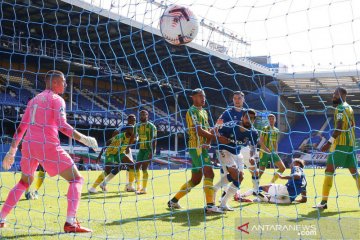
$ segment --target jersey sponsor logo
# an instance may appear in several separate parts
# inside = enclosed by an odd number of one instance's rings
[[[231,139],[229,139],[230,142],[237,145],[248,145],[249,141],[249,139],[250,138],[246,137],[242,140],[243,141],[239,140],[232,139],[232,137],[234,137],[233,135],[229,136],[231,137]]]
[[[221,126],[226,127],[235,127],[237,125],[237,121],[230,121],[225,123]]]
[[[337,119],[338,120],[342,120],[343,116],[343,113],[338,113],[336,117]]]
[[[196,115],[192,115],[192,117],[191,117],[195,124],[196,123],[198,122],[197,116],[196,118]]]

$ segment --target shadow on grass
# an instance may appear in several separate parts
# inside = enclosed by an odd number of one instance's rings
[[[30,233],[28,234],[19,234],[12,236],[1,236],[0,234],[0,239],[25,239],[30,238],[30,239],[34,237],[42,237],[44,238],[48,236],[49,237],[53,236],[62,235],[66,233]]]
[[[132,218],[128,218],[111,222],[105,224],[109,226],[114,225],[121,225],[129,223],[141,221],[141,222],[152,221],[150,222],[156,221],[160,221],[176,223],[182,223],[182,226],[197,226],[205,222],[204,216],[206,215],[206,221],[214,221],[219,219],[227,215],[223,214],[205,214],[204,208],[197,208],[193,209],[178,211],[173,211],[169,210],[169,212],[160,214],[154,214],[143,216]]]
[[[117,191],[112,191],[114,192],[110,192],[104,193],[103,192],[88,194],[90,193],[82,193],[81,198],[82,200],[87,199],[105,199],[118,198],[129,197],[131,194],[126,194],[120,193]],[[134,194],[134,193],[132,194],[133,196]]]
[[[312,220],[316,220],[327,217],[336,216],[343,218],[344,217],[342,214],[359,212],[360,210],[354,210],[338,211],[334,211],[332,212],[324,210],[318,210],[316,209],[312,211],[305,215],[302,215],[295,219],[292,219],[288,221],[294,222],[298,222]]]

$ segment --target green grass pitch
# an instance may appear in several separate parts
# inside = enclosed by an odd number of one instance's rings
[[[64,180],[56,178],[46,178],[43,187],[39,190],[40,196],[38,200],[28,201],[22,198],[16,209],[8,215],[8,228],[0,230],[3,239],[27,238],[32,239],[124,239],[167,239],[171,238],[176,239],[236,239],[242,236],[246,238],[246,234],[240,235],[236,229],[240,222],[240,218],[248,218],[267,219],[275,223],[279,219],[287,219],[294,223],[301,223],[309,219],[316,223],[319,216],[321,220],[335,220],[322,234],[327,234],[337,239],[342,236],[338,228],[330,226],[337,226],[336,219],[353,218],[352,226],[359,235],[360,211],[355,182],[347,170],[342,169],[338,170],[329,201],[329,208],[321,213],[310,207],[321,199],[315,197],[321,195],[324,169],[307,169],[306,172],[308,185],[307,189],[309,198],[307,203],[278,206],[270,204],[247,203],[229,202],[236,210],[223,215],[205,215],[203,210],[204,200],[202,186],[198,186],[179,202],[184,210],[171,212],[166,204],[169,199],[190,176],[191,171],[177,170],[164,170],[150,171],[148,190],[148,194],[137,196],[133,193],[124,192],[124,185],[125,173],[121,172],[108,186],[109,192],[105,194],[101,192],[91,195],[86,194],[88,189],[100,172],[82,172],[85,182],[78,217],[82,224],[93,229],[93,234],[63,234],[63,227],[67,207],[66,194],[68,185]],[[10,189],[18,180],[21,174],[6,173],[2,172],[1,177],[1,192],[0,199],[2,205]],[[245,172],[245,178],[241,186],[243,190],[251,187],[251,178],[249,172]],[[261,180],[262,184],[269,182],[271,178],[270,173],[274,170],[268,170]],[[219,170],[215,170],[216,177],[214,182],[219,179]],[[262,235],[262,239],[268,239],[266,231]],[[313,238],[320,238],[320,233],[318,232]],[[276,183],[286,183],[283,179]],[[350,226],[342,226],[343,230]],[[289,168],[284,174],[289,174]],[[335,198],[337,192],[339,197]],[[358,235],[353,238],[358,239]]]

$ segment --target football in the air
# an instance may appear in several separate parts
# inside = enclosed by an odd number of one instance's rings
[[[160,20],[160,29],[161,33],[165,40],[171,44],[175,45],[179,45],[186,44],[192,41],[196,36],[198,32],[199,26],[198,20],[192,11],[188,8],[183,6],[175,5],[170,5],[164,12]]]

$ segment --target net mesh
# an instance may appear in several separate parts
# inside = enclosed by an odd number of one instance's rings
[[[124,168],[107,183],[107,192],[98,187],[95,194],[87,193],[104,169],[105,155],[92,150],[60,133],[61,146],[71,155],[85,180],[78,216],[83,225],[93,229],[94,233],[82,235],[70,235],[75,238],[207,238],[212,239],[225,238],[347,238],[359,236],[358,195],[356,167],[350,172],[346,169],[337,169],[329,199],[329,209],[324,212],[310,208],[321,201],[327,154],[321,153],[321,148],[331,136],[335,128],[331,95],[337,87],[344,86],[348,92],[347,101],[353,108],[355,119],[354,131],[357,138],[360,131],[359,92],[360,18],[358,1],[212,1],[195,0],[183,1],[103,1],[57,0],[41,1],[25,0],[17,1],[8,0],[0,2],[0,103],[1,143],[0,158],[4,159],[28,101],[45,88],[44,78],[47,70],[60,69],[66,76],[68,86],[64,95],[68,122],[82,133],[96,138],[101,148],[108,146],[113,133],[128,124],[128,116],[133,113],[139,122],[139,110],[148,110],[150,121],[157,127],[157,146],[149,164],[146,194],[131,193],[126,175],[133,174]],[[285,175],[289,175],[292,159],[298,157],[306,161],[307,202],[299,204],[276,204],[228,202],[236,210],[227,214],[213,215],[206,214],[204,188],[201,182],[179,201],[183,208],[177,211],[168,209],[167,203],[191,177],[192,158],[189,154],[186,114],[192,103],[190,92],[196,88],[202,88],[206,94],[205,109],[209,116],[209,123],[212,128],[221,114],[233,105],[232,99],[234,91],[242,91],[245,95],[244,108],[255,108],[258,114],[255,126],[261,134],[270,113],[276,115],[279,134],[277,153],[286,167]],[[68,183],[59,177],[49,177],[46,173],[43,184],[37,172],[28,198],[39,198],[29,201],[21,200],[7,218],[7,228],[0,229],[3,238],[70,238],[62,233],[66,214]],[[158,28],[161,15],[169,4],[179,4],[190,8],[199,18],[199,33],[192,43],[182,46],[169,45],[162,37]],[[18,151],[11,172],[2,171],[0,198],[2,205],[13,186],[19,181],[21,152]],[[217,152],[218,146],[214,141],[209,155],[214,166],[214,185],[221,177]],[[260,185],[268,184],[277,170],[270,162],[260,181]],[[251,173],[244,169],[244,179],[239,189],[243,193],[252,188]],[[133,144],[129,155],[136,161],[139,157],[139,144]],[[140,167],[140,178],[135,180],[133,187],[144,185],[143,177],[146,172]],[[356,145],[351,152],[357,167],[359,155]],[[286,181],[278,179],[276,183],[285,185]],[[217,193],[216,204],[224,187]],[[357,146],[360,139],[354,138]]]

